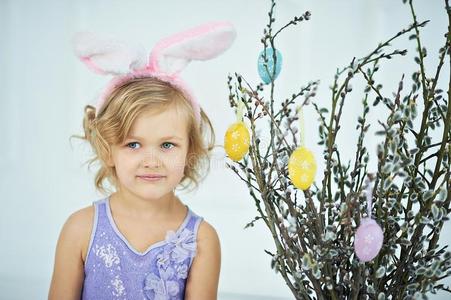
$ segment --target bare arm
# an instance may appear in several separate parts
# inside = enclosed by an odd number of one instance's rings
[[[217,234],[214,228],[204,220],[199,227],[197,247],[197,252],[189,272],[185,293],[185,300],[216,300],[218,288],[221,262],[221,255],[220,242]]]
[[[82,257],[82,250],[85,243],[88,232],[92,218],[92,210],[83,209],[71,215],[64,224],[59,237],[56,248],[54,269],[48,296],[48,300],[57,300],[61,299],[70,300],[81,299],[82,286],[84,277],[84,263]]]

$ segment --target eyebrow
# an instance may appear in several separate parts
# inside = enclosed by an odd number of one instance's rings
[[[160,140],[168,140],[173,139],[182,140],[182,138],[177,136],[164,136],[166,137],[161,137]],[[132,139],[142,140],[146,139],[138,136],[129,135],[131,136],[127,136],[127,139]]]

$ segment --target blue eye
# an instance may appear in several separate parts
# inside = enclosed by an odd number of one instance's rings
[[[133,142],[129,143],[125,146],[129,147],[131,145],[136,144],[140,144],[137,142]],[[137,148],[131,147],[131,149],[135,149]]]
[[[168,142],[166,142],[162,144],[163,146],[163,148],[167,149],[171,149],[173,147],[170,148],[164,147],[164,145],[170,145],[175,146],[175,144]]]
[[[166,149],[170,149],[172,148],[171,145],[175,147],[175,144],[168,142],[164,142],[162,145],[163,148]],[[137,149],[137,147],[133,147],[132,145],[139,145],[139,143],[137,142],[131,142],[127,144],[126,143],[126,147],[130,148],[131,149]]]

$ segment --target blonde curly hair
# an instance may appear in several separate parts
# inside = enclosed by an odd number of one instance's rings
[[[210,169],[210,155],[215,145],[215,133],[210,120],[201,108],[201,114],[200,127],[196,119],[191,104],[180,91],[168,83],[151,77],[131,79],[119,86],[108,96],[102,109],[96,114],[96,108],[90,105],[85,106],[83,122],[84,135],[71,135],[88,142],[92,148],[94,156],[87,160],[88,168],[94,163],[98,161],[101,165],[95,176],[95,186],[97,190],[104,194],[112,192],[105,187],[105,181],[109,181],[116,189],[118,185],[115,167],[109,167],[107,162],[111,154],[111,146],[123,143],[130,131],[135,120],[140,113],[150,110],[162,110],[174,105],[187,115],[189,144],[184,175],[179,184],[183,190],[193,185],[195,189],[205,177]]]

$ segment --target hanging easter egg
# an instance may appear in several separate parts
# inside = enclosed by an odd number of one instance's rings
[[[226,131],[224,141],[224,145],[226,153],[232,160],[237,161],[241,160],[245,156],[249,149],[250,141],[250,135],[248,130],[244,122],[236,122],[229,127]]]
[[[273,80],[277,78],[281,70],[282,60],[282,55],[280,51],[276,49],[276,62],[274,62],[273,55],[273,48],[269,47],[261,51],[259,55],[258,62],[258,72],[262,80],[265,84],[269,84],[272,80],[271,80],[275,67],[275,72]],[[265,50],[267,60],[267,65],[267,69],[266,69],[263,55]]]
[[[291,155],[288,162],[288,170],[289,176],[293,184],[298,188],[302,190],[305,190],[309,188],[313,182],[315,178],[317,166],[313,153],[305,147],[301,146],[294,151]]]
[[[360,225],[357,230],[355,235],[354,248],[355,252],[361,262],[366,262],[370,261],[376,257],[381,249],[383,242],[383,233],[382,229],[378,223],[374,219],[368,218],[363,218]]]

